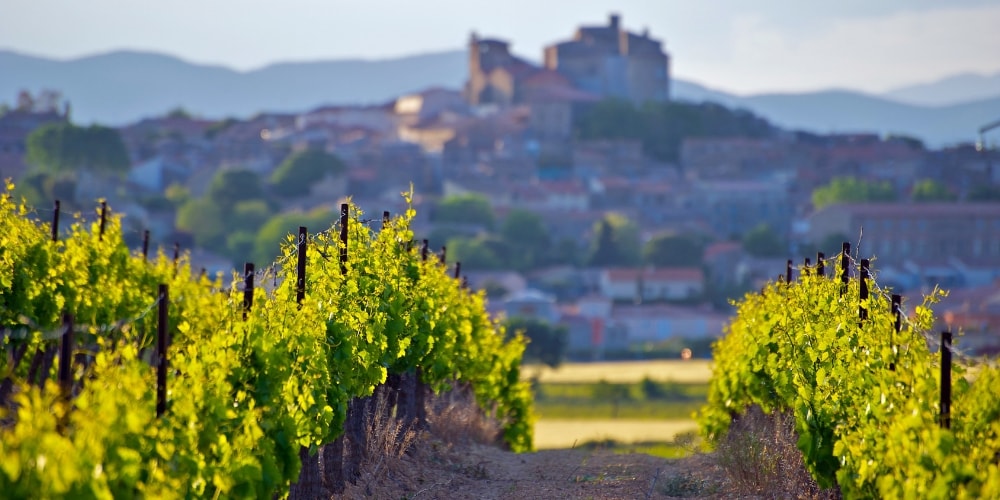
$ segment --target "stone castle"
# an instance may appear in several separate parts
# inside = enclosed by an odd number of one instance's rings
[[[669,99],[669,56],[663,51],[661,42],[650,37],[647,31],[637,34],[622,29],[620,16],[612,13],[606,26],[585,26],[578,28],[572,40],[556,43],[545,48],[543,68],[510,53],[508,42],[497,39],[480,38],[474,33],[469,39],[469,78],[464,93],[470,105],[493,105],[504,106],[523,103],[557,92],[577,91],[600,98],[609,97],[626,99],[638,103],[649,101],[664,101]]]

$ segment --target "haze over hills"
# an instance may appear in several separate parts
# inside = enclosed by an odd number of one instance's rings
[[[1000,72],[990,75],[986,75],[975,73],[964,73],[955,75],[932,82],[910,85],[897,88],[881,94],[885,97],[904,103],[931,106],[943,106],[1000,96]]]
[[[400,95],[435,86],[460,89],[467,77],[467,56],[464,49],[383,60],[338,60],[274,64],[244,73],[224,67],[193,64],[168,55],[130,51],[122,51],[61,61],[0,50],[0,102],[12,102],[21,89],[36,91],[47,88],[61,91],[72,103],[74,120],[80,123],[124,124],[181,107],[195,114],[211,118],[248,117],[261,111],[300,112],[326,104],[380,104]],[[847,90],[738,96],[680,79],[672,80],[673,98],[694,101],[712,101],[753,111],[781,126],[820,132],[870,132],[904,134],[922,138],[931,146],[973,141],[977,127],[1000,118],[1000,73],[990,76],[963,74],[933,82],[899,88],[878,96]]]

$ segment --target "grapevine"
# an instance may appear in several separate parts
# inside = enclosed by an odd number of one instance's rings
[[[715,366],[707,404],[698,417],[703,434],[713,442],[723,437],[731,421],[751,406],[793,414],[805,465],[823,488],[838,485],[847,498],[903,497],[910,498],[1000,498],[1000,392],[1000,370],[992,366],[979,366],[975,377],[965,377],[966,367],[959,363],[953,366],[952,428],[939,427],[940,366],[938,357],[929,347],[934,322],[933,305],[943,293],[935,290],[914,306],[897,334],[888,297],[872,278],[865,283],[876,292],[861,302],[858,279],[845,286],[839,280],[803,272],[798,281],[769,283],[760,294],[748,294],[741,300],[724,336],[712,346]],[[867,310],[867,319],[859,319],[859,307]]]
[[[353,205],[349,216],[346,273],[337,261],[342,247],[336,226],[309,237],[306,295],[298,302],[294,256],[300,243],[293,235],[284,242],[273,270],[277,286],[271,291],[255,288],[251,310],[244,309],[240,276],[195,276],[186,254],[175,261],[160,251],[147,260],[124,245],[120,217],[108,217],[103,234],[79,218],[52,241],[48,224],[32,219],[30,208],[12,198],[10,184],[0,200],[0,345],[9,355],[0,357],[0,376],[8,388],[7,405],[0,409],[0,490],[8,497],[81,497],[85,498],[222,496],[270,498],[286,494],[300,471],[300,448],[315,450],[342,435],[349,401],[369,395],[392,374],[422,369],[424,381],[438,391],[456,381],[470,384],[484,410],[495,410],[505,425],[504,438],[514,451],[531,450],[531,393],[518,374],[524,338],[506,339],[506,331],[486,314],[484,294],[467,292],[436,260],[423,261],[411,246],[413,209],[389,220],[381,231],[370,231]],[[160,416],[156,411],[155,345],[157,285],[169,285],[168,409]],[[54,379],[59,359],[32,375],[29,359],[46,359],[58,337],[64,313],[75,318],[76,351],[69,394]]]

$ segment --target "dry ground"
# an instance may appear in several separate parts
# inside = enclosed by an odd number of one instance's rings
[[[377,477],[367,473],[356,485],[348,485],[345,498],[410,499],[539,499],[628,499],[717,498],[724,477],[708,455],[702,455],[670,460],[643,454],[615,454],[605,450],[561,449],[518,454],[481,444],[448,444],[438,440],[421,439],[411,452],[387,468]]]

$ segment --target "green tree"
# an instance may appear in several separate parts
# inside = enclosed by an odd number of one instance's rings
[[[239,202],[233,207],[231,215],[228,221],[232,231],[244,231],[255,234],[260,228],[271,216],[272,211],[264,200],[251,200]]]
[[[181,184],[174,183],[166,188],[164,195],[166,198],[175,208],[180,206],[191,199],[191,194],[188,188]]]
[[[603,267],[610,266],[632,266],[638,264],[640,259],[638,228],[635,224],[620,214],[610,213],[595,224],[592,234],[588,263],[593,266]]]
[[[957,200],[957,196],[953,193],[943,184],[930,179],[925,179],[915,183],[911,192],[911,199],[915,202],[948,202]]]
[[[335,220],[339,220],[339,212],[335,212],[324,209],[318,209],[308,213],[298,212],[289,212],[276,215],[270,218],[257,232],[253,247],[253,261],[262,266],[275,260],[279,255],[280,248],[287,235],[296,234],[299,226],[306,226],[311,234],[329,229]]]
[[[745,233],[742,240],[742,244],[745,251],[751,255],[759,257],[780,257],[787,254],[786,244],[778,234],[766,223],[762,223]]]
[[[229,234],[226,238],[226,255],[231,258],[235,263],[248,262],[259,262],[263,265],[270,261],[253,261],[254,248],[256,243],[256,237],[254,233],[247,231],[237,231]]]
[[[529,342],[524,354],[524,359],[541,362],[555,369],[564,359],[568,344],[568,329],[562,325],[553,325],[545,321],[534,318],[520,317],[511,317],[506,322],[506,328],[509,336],[517,332],[522,332],[528,338]]]
[[[324,151],[315,149],[305,149],[291,154],[275,169],[270,178],[270,184],[274,193],[283,197],[291,197],[306,194],[310,191],[311,186],[329,176],[339,176],[344,174],[346,167],[342,161],[337,157]]]
[[[837,203],[882,202],[896,201],[897,197],[896,191],[888,181],[872,182],[850,177],[839,177],[834,179],[828,184],[815,189],[812,194],[812,201],[815,209],[820,209],[829,205]]]
[[[53,172],[74,172],[80,170],[86,170],[98,173],[123,174],[127,172],[130,165],[128,153],[120,136],[116,129],[95,125],[80,127],[67,123],[55,123],[39,127],[28,136],[26,143],[26,161],[34,167]]]
[[[518,269],[528,269],[534,267],[546,257],[550,250],[551,242],[548,231],[541,217],[537,213],[522,209],[512,209],[503,221],[500,228],[500,235],[503,240],[512,251],[512,266]]]
[[[495,237],[487,235],[483,235],[475,237],[456,237],[447,241],[448,255],[449,261],[462,262],[463,269],[474,270],[494,270],[507,268],[508,250],[505,243]]]
[[[225,250],[226,237],[228,230],[224,210],[211,199],[207,198],[189,200],[179,207],[176,214],[175,227],[179,230],[187,232],[193,235],[196,245],[205,248],[217,251]]]
[[[681,267],[700,266],[702,262],[702,257],[704,250],[704,242],[701,237],[691,234],[677,234],[668,232],[656,235],[643,246],[642,253],[644,262],[655,266],[674,267]]]
[[[193,118],[191,114],[181,106],[178,106],[167,113],[166,117],[173,119],[181,119],[190,120]]]
[[[627,384],[614,383],[610,383],[605,379],[600,379],[592,388],[594,399],[600,401],[611,401],[613,406],[612,414],[612,418],[618,418],[621,403],[631,399],[631,393],[630,388]]]
[[[488,199],[484,195],[470,194],[448,196],[442,199],[433,212],[433,221],[437,223],[445,223],[479,225],[487,229],[492,229],[495,222],[493,210]]]
[[[767,137],[773,135],[775,128],[766,121],[745,110],[733,110],[714,103],[649,102],[638,108],[630,102],[618,99],[610,99],[601,102],[574,116],[573,126],[575,135],[583,140],[606,139],[633,139],[641,142],[644,153],[657,160],[667,162],[678,162],[681,142],[689,137]]]
[[[987,202],[1000,201],[1000,186],[995,186],[983,184],[979,184],[971,188],[967,197],[968,201]]]
[[[217,171],[210,183],[207,196],[227,213],[239,202],[252,200],[263,199],[264,195],[259,176],[252,171],[244,169],[226,169]]]

